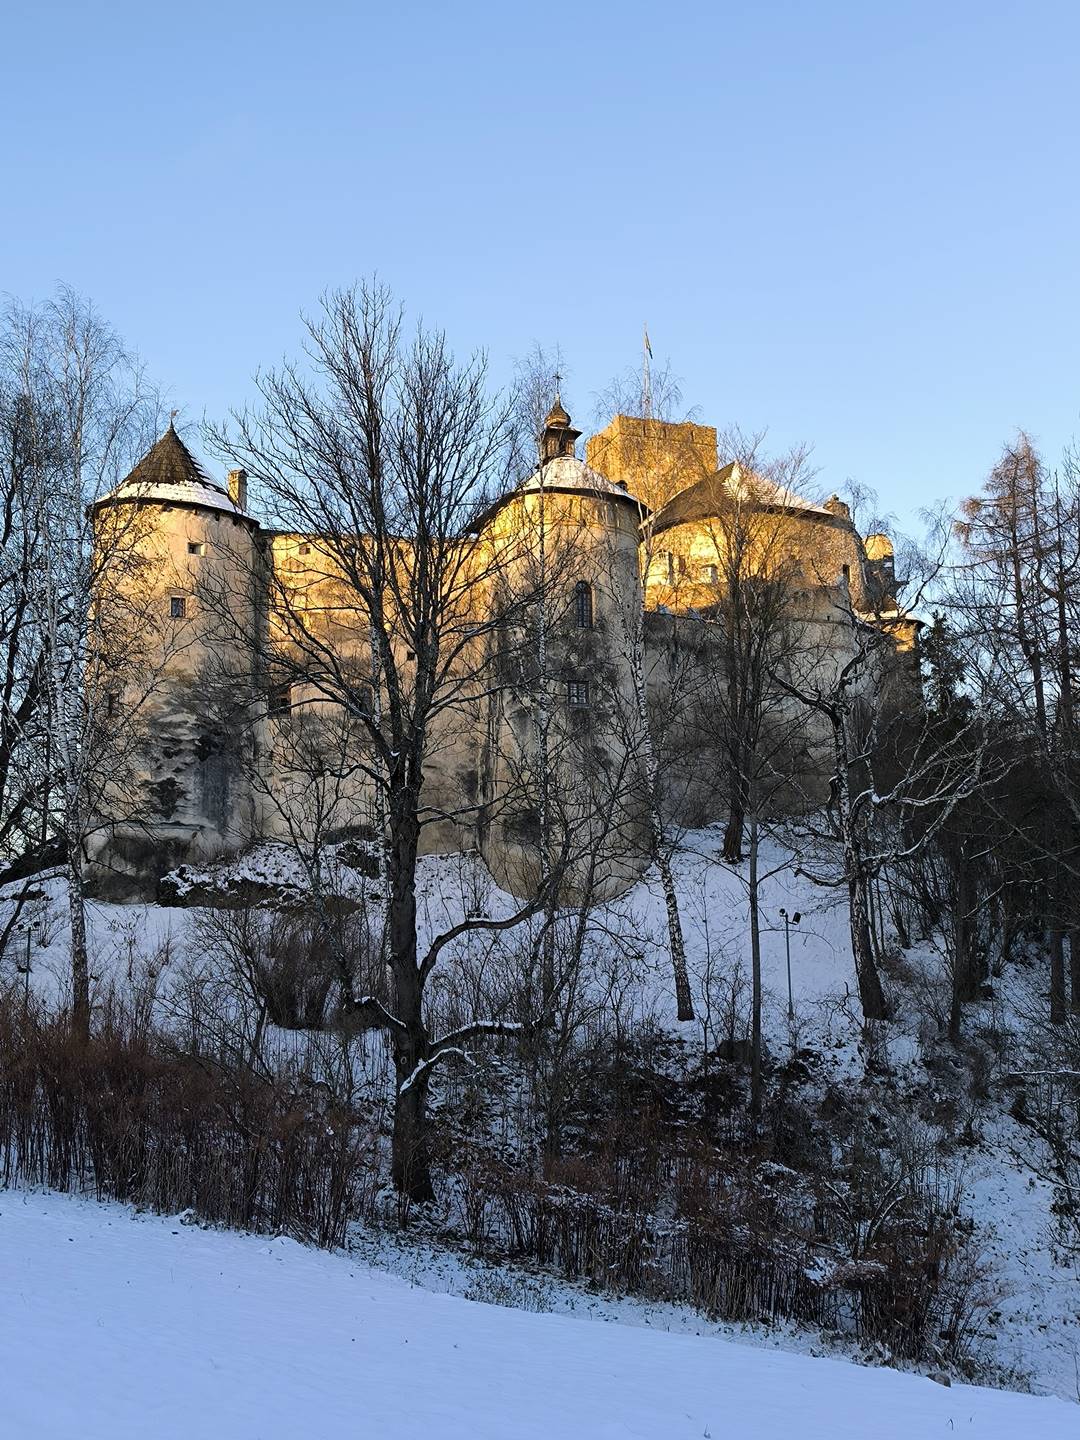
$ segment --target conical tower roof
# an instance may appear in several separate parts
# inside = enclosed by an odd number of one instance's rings
[[[97,503],[151,501],[165,504],[196,505],[238,515],[243,514],[230,498],[226,490],[208,477],[182,440],[170,420],[168,429],[119,485]]]

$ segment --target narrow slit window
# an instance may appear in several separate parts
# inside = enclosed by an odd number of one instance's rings
[[[194,556],[201,556],[205,554],[206,550],[205,542],[188,541],[188,554]]]
[[[574,594],[574,607],[575,623],[578,629],[593,629],[593,596],[592,587],[587,581],[581,580],[576,583]]]
[[[186,596],[170,596],[170,618],[175,619],[185,618],[187,613],[186,606]]]
[[[714,585],[718,582],[719,576],[717,564],[706,564],[703,568],[703,579],[705,583]]]
[[[115,691],[109,691],[106,696],[106,716],[110,718],[114,717],[119,713],[120,699],[119,693]]]

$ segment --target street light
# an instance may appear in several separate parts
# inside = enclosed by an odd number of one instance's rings
[[[789,916],[785,908],[780,907],[779,914],[783,919],[785,926],[785,939],[787,970],[787,980],[789,1000],[788,1009],[789,1026],[794,1026],[794,1012],[790,952],[790,925],[798,926],[801,919],[800,911]]]

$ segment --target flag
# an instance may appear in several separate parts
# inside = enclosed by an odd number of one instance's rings
[[[644,328],[644,348],[649,357],[652,358],[652,349],[647,330],[647,324]]]

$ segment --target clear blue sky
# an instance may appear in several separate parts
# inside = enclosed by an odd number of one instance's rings
[[[877,487],[884,506],[900,512],[977,486],[1009,431],[1024,424],[1053,454],[1080,428],[1079,149],[1080,6],[1073,3],[827,3],[514,3],[247,4],[23,3],[6,7],[0,65],[1,290],[34,300],[63,280],[91,297],[137,349],[189,419],[220,415],[250,395],[250,372],[298,346],[300,313],[324,288],[375,272],[464,349],[485,345],[500,380],[534,340],[563,348],[574,417],[586,420],[611,374],[637,361],[646,318],[658,363],[669,358],[703,421],[769,428],[774,445],[812,441],[823,487],[842,489],[848,476]]]

